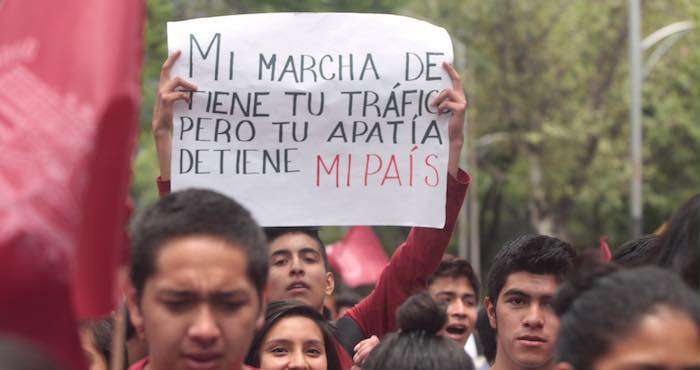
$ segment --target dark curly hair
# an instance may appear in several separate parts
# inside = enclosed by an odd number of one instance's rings
[[[615,342],[630,335],[645,316],[651,314],[661,307],[667,307],[689,318],[700,331],[700,305],[697,297],[675,273],[655,266],[646,266],[619,271],[616,266],[599,262],[593,259],[589,259],[582,262],[560,287],[553,300],[553,307],[560,319],[560,327],[555,349],[555,359],[559,362],[567,362],[577,369],[592,369],[593,362],[607,353]]]

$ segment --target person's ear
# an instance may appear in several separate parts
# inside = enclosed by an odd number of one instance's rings
[[[497,323],[495,310],[495,306],[493,302],[489,296],[488,296],[484,298],[484,303],[491,328],[497,329]]]
[[[139,297],[135,288],[130,283],[127,287],[127,308],[129,312],[129,316],[131,323],[135,329],[140,339],[145,339],[143,338],[144,330],[144,319],[140,307]]]
[[[330,296],[334,293],[335,283],[334,276],[332,272],[326,272],[325,281],[325,285],[324,292],[326,296]]]

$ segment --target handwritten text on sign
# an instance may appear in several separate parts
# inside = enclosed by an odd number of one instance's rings
[[[398,225],[443,226],[447,175],[447,114],[439,114],[431,104],[440,91],[452,85],[441,63],[452,60],[451,42],[445,30],[421,21],[399,16],[368,14],[315,13],[302,14],[282,13],[227,16],[168,23],[169,52],[183,51],[171,74],[196,83],[199,91],[191,93],[190,103],[176,103],[174,118],[172,174],[173,190],[191,187],[206,187],[231,195],[250,209],[261,224],[268,226],[303,225]]]

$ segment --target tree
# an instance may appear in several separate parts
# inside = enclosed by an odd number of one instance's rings
[[[629,237],[628,192],[631,170],[629,163],[627,11],[625,1],[587,1],[447,0],[415,3],[410,9],[411,14],[418,14],[448,28],[453,38],[465,44],[467,63],[466,84],[470,99],[470,122],[476,122],[479,132],[479,162],[482,215],[481,233],[484,249],[481,254],[487,260],[503,242],[527,231],[553,235],[584,245],[592,245],[600,235],[610,235],[615,245]],[[697,121],[690,112],[698,107],[698,99],[689,99],[683,88],[695,88],[691,76],[697,68],[682,53],[697,49],[697,36],[694,40],[685,40],[659,64],[644,87],[645,157],[645,231],[652,232],[682,200],[699,189]],[[663,1],[646,0],[644,4],[644,35],[670,22],[682,20],[688,9]]]

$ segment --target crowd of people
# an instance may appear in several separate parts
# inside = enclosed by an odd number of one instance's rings
[[[454,85],[439,95],[433,104],[441,111],[450,110],[448,178],[444,228],[440,229],[414,227],[384,269],[372,292],[335,317],[325,305],[335,289],[335,281],[317,227],[259,227],[248,210],[231,198],[209,190],[197,189],[170,192],[170,159],[173,103],[190,99],[182,89],[197,90],[195,85],[169,74],[179,53],[174,54],[164,63],[152,124],[161,170],[158,185],[162,197],[142,214],[131,233],[132,248],[127,299],[128,312],[124,354],[111,352],[115,318],[83,323],[81,336],[93,370],[106,369],[111,356],[124,356],[129,370],[233,370],[249,368],[268,370],[297,369],[319,370],[382,369],[606,370],[659,369],[689,370],[700,368],[700,309],[698,297],[700,249],[700,196],[693,197],[659,234],[633,240],[616,249],[612,261],[603,261],[598,254],[577,252],[571,244],[548,235],[523,235],[505,244],[491,262],[481,303],[481,283],[468,260],[445,254],[469,184],[469,175],[459,168],[459,156],[463,143],[463,123],[467,103],[458,73],[448,64],[443,65]],[[476,338],[478,354],[472,358],[464,349],[471,336]],[[23,350],[0,345],[3,356],[19,356]],[[35,358],[40,369],[43,359]]]

